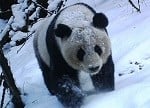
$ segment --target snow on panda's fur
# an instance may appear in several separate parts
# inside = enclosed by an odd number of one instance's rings
[[[108,26],[108,21],[106,17],[103,13],[96,13],[92,8],[87,5],[82,3],[79,3],[65,8],[61,11],[55,16],[50,18],[46,18],[41,25],[37,31],[34,41],[34,47],[36,56],[41,69],[43,73],[44,80],[47,87],[51,94],[56,95],[57,97],[65,107],[76,108],[80,107],[82,103],[84,96],[91,92],[104,91],[109,91],[114,90],[114,66],[112,58],[110,41],[106,29],[107,24]]]

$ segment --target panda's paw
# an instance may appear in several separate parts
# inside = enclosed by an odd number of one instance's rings
[[[65,107],[66,108],[80,108],[81,104],[82,106],[82,101],[85,95],[80,88],[76,85],[74,81],[72,80],[67,76],[62,76],[64,77],[60,80],[59,85],[57,96],[59,100]]]
[[[61,96],[63,97],[59,98],[60,102],[64,105],[65,108],[80,108],[83,102],[81,101],[83,101],[83,97],[82,96],[78,96],[73,94],[70,95],[69,93],[67,96]]]

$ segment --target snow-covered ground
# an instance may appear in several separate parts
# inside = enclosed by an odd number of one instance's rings
[[[149,13],[150,7],[150,0],[140,0],[141,9],[141,13],[136,12],[128,2],[124,0],[93,0],[91,3],[91,0],[68,0],[66,5],[69,5],[80,1],[81,3],[82,1],[93,7],[98,12],[104,12],[108,17],[109,21],[108,32],[112,43],[112,47],[113,57],[115,64],[115,91],[106,93],[101,93],[87,97],[82,108],[150,108],[150,51],[149,46],[150,48],[150,11]],[[26,104],[25,108],[63,108],[61,104],[60,104],[55,96],[51,96],[47,90],[44,84],[41,71],[39,68],[37,61],[35,57],[32,44],[33,35],[26,43],[21,50],[17,53],[21,46],[11,48],[11,49],[6,55],[9,60],[14,76],[17,85],[23,94],[23,100]],[[4,21],[0,20],[0,31],[4,27],[5,23]],[[10,100],[7,97],[5,104]],[[2,90],[0,88],[0,95],[2,94]],[[138,1],[134,0],[132,1]]]

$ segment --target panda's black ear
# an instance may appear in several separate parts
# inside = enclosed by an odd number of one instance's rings
[[[93,18],[93,24],[94,26],[99,28],[103,28],[107,27],[108,23],[108,20],[106,16],[102,13],[96,13]]]
[[[58,24],[56,29],[55,30],[55,35],[62,38],[67,37],[69,37],[70,36],[72,31],[71,28],[64,24]]]

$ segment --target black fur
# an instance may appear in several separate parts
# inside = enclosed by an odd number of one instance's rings
[[[59,15],[59,13],[54,19],[50,25],[47,32],[47,40],[48,51],[51,59],[50,61],[51,65],[50,68],[50,72],[46,75],[44,71],[43,73],[45,81],[46,84],[49,90],[52,94],[57,96],[58,98],[62,103],[65,107],[70,108],[78,108],[82,103],[83,95],[84,95],[80,90],[78,78],[78,71],[69,66],[63,58],[55,40],[54,33],[54,25]],[[75,90],[72,88],[74,87],[78,88]],[[49,77],[46,76],[49,75]],[[76,91],[77,90],[79,91]]]
[[[97,90],[100,91],[110,91],[114,90],[114,65],[111,54],[108,58],[107,62],[104,64],[102,68],[98,74],[92,76],[93,83]]]
[[[85,53],[85,51],[81,48],[80,48],[77,53],[77,58],[81,61],[83,61]]]
[[[108,23],[108,20],[106,16],[102,13],[96,13],[93,18],[93,24],[94,26],[99,28],[103,28],[107,27]]]
[[[62,24],[58,24],[56,29],[55,32],[56,36],[63,38],[68,37],[70,36],[72,31],[71,28],[70,28],[66,25]]]
[[[46,42],[48,48],[48,52],[50,57],[50,66],[47,66],[43,60],[41,59],[40,55],[37,51],[37,44],[35,40],[34,42],[34,46],[40,67],[42,69],[43,73],[44,80],[46,85],[48,89],[52,95],[56,95],[57,97],[65,107],[66,108],[80,108],[83,99],[85,95],[82,91],[80,87],[78,76],[78,70],[76,70],[69,66],[63,58],[61,53],[56,42],[55,37],[55,32],[57,36],[58,31],[55,31],[54,28],[56,22],[58,17],[63,10],[62,10],[55,16],[53,20],[49,26],[47,31]],[[102,70],[97,74],[93,76],[92,75],[92,80],[95,87],[98,91],[101,90],[107,89],[109,90],[113,90],[114,88],[114,66],[111,55],[110,56],[107,62],[102,68]],[[79,4],[84,5],[89,9],[95,14],[96,13],[92,8],[85,4],[81,3]]]
[[[99,56],[101,56],[102,52],[102,50],[97,44],[94,48],[95,52],[98,53]]]

